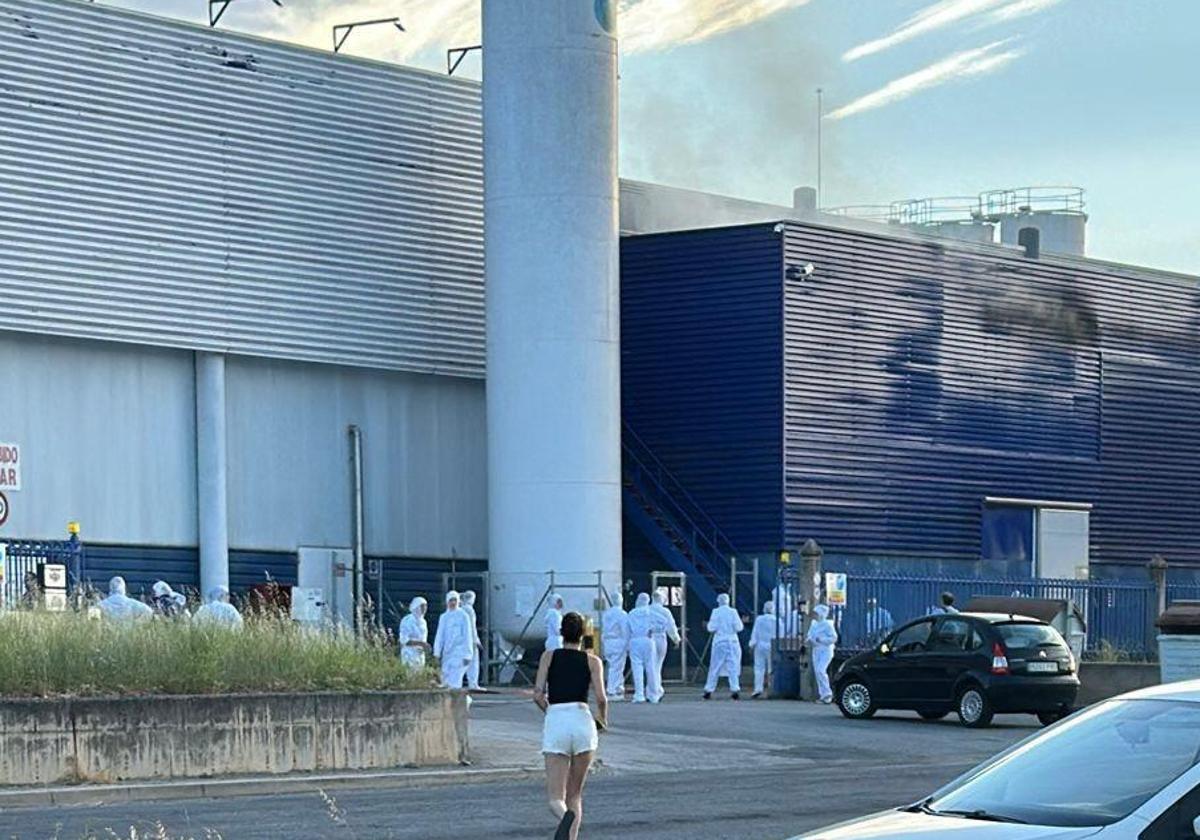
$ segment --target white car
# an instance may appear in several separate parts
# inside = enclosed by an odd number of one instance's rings
[[[809,840],[960,840],[1077,840],[1178,840],[1200,837],[1200,680],[1142,690],[1090,707],[1019,743],[912,806],[841,824],[803,836]]]

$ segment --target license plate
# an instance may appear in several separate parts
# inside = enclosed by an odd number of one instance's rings
[[[1057,673],[1058,669],[1058,662],[1029,662],[1027,668],[1028,672],[1041,673]]]

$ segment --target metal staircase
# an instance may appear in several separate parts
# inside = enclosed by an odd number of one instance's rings
[[[710,608],[715,607],[718,593],[728,591],[731,577],[730,558],[737,556],[737,550],[712,519],[627,423],[623,423],[622,447],[623,461],[623,499],[625,516],[655,548],[672,570],[685,574],[694,595]],[[736,608],[743,614],[753,614],[752,594],[740,591]]]

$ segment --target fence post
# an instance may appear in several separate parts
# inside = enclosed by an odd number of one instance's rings
[[[1155,605],[1152,611],[1154,614],[1150,623],[1148,643],[1147,647],[1151,650],[1157,650],[1157,621],[1167,609],[1167,572],[1170,565],[1162,555],[1154,555],[1148,564],[1148,570],[1155,588]]]
[[[806,644],[807,632],[812,620],[812,610],[817,605],[818,591],[818,582],[821,578],[823,550],[815,540],[809,538],[801,548],[801,594],[804,607],[801,624],[801,643],[803,652],[800,663],[800,696],[802,700],[814,701],[819,699],[812,667],[812,652]]]

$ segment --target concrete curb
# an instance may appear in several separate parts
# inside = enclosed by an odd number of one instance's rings
[[[518,780],[541,774],[541,767],[501,767],[497,768],[460,768],[436,770],[406,770],[360,773],[344,773],[316,775],[185,780],[161,782],[140,782],[111,785],[88,785],[0,790],[0,809],[77,805],[101,805],[117,803],[189,799],[206,799],[311,793],[343,789],[376,789],[398,787],[436,786]]]

